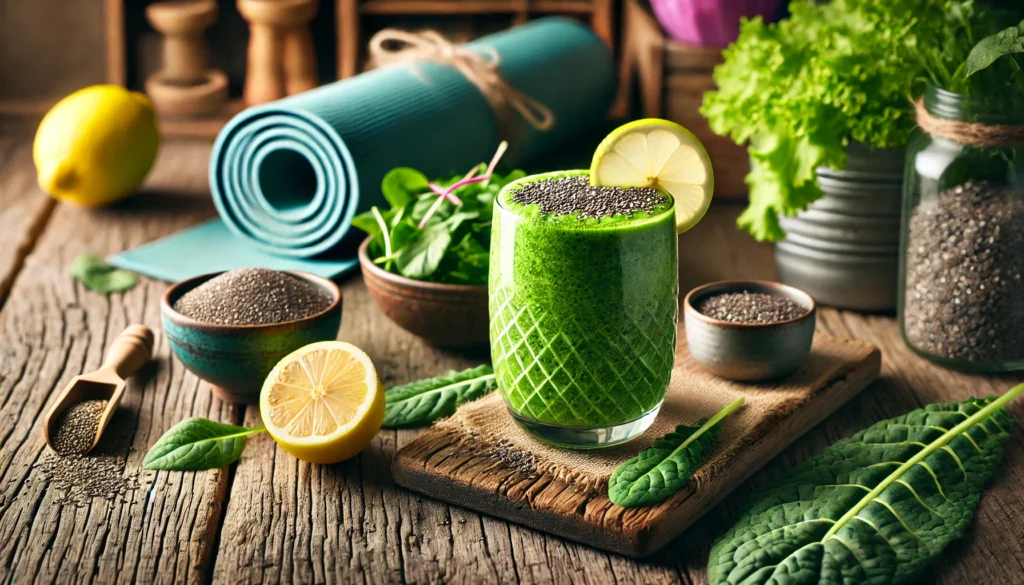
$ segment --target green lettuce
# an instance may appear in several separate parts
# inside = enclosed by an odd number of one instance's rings
[[[998,31],[992,11],[980,9],[973,0],[906,0],[886,2],[875,0],[833,0],[827,4],[809,0],[792,0],[789,18],[770,25],[757,18],[742,21],[739,39],[723,52],[725,60],[713,73],[718,89],[705,94],[701,111],[714,131],[748,147],[751,160],[749,207],[737,223],[759,240],[776,241],[786,236],[778,221],[778,215],[795,215],[823,195],[816,182],[816,167],[842,168],[846,161],[845,147],[854,141],[875,148],[904,147],[915,124],[911,99],[929,82],[956,90],[953,80],[964,76],[956,71],[981,35]]]

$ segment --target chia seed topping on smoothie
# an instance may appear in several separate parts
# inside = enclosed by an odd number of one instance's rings
[[[511,193],[511,199],[514,203],[522,205],[537,205],[543,215],[573,215],[581,219],[590,218],[601,219],[619,215],[631,216],[640,212],[650,214],[665,206],[668,198],[658,190],[650,188],[630,188],[596,187],[591,185],[587,176],[568,176],[527,183]]]

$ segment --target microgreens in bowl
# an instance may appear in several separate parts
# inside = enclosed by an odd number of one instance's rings
[[[502,141],[489,164],[479,163],[464,174],[432,182],[420,171],[406,167],[393,168],[382,180],[382,192],[391,209],[383,210],[376,206],[354,218],[352,224],[368,234],[371,239],[367,251],[373,262],[386,270],[412,279],[454,284],[484,285],[487,281],[492,214],[494,201],[503,186],[526,175],[519,169],[502,176],[494,171],[509,145]]]

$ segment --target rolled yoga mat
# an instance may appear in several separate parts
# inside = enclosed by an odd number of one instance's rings
[[[220,218],[109,258],[115,265],[171,282],[200,274],[248,266],[301,270],[333,278],[356,267],[355,247],[342,244],[354,215],[384,201],[379,186],[386,172],[396,166],[413,166],[431,177],[465,172],[474,164],[488,160],[502,138],[496,118],[480,90],[453,67],[427,62],[378,69],[274,102],[247,109],[231,120],[216,139],[210,165],[210,189]],[[482,38],[466,46],[485,56],[498,53],[501,73],[508,84],[550,109],[555,125],[546,131],[534,130],[513,111],[519,130],[503,166],[543,163],[540,157],[606,120],[617,82],[611,51],[588,28],[568,19],[546,18]],[[345,242],[358,243],[362,234],[354,234]]]
[[[230,121],[217,138],[210,166],[210,187],[219,215],[232,232],[259,250],[279,256],[310,258],[335,250],[347,233],[353,216],[383,202],[379,184],[387,171],[396,166],[411,166],[432,177],[465,172],[474,164],[488,160],[502,138],[494,113],[479,89],[452,66],[424,62],[382,68],[275,102],[247,109]],[[540,132],[515,115],[522,133],[511,141],[513,156],[506,166],[533,160],[605,118],[615,91],[615,70],[610,49],[585,26],[564,18],[546,18],[473,41],[466,46],[485,55],[492,49],[500,58],[500,70],[507,83],[547,107],[554,115],[554,127]]]

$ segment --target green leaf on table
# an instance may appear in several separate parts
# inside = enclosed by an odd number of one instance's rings
[[[396,264],[401,274],[409,278],[420,279],[426,279],[436,271],[452,240],[448,226],[441,224],[435,224],[420,230],[411,243],[397,253]]]
[[[444,375],[407,384],[389,389],[385,394],[385,416],[382,426],[390,428],[425,426],[439,418],[452,415],[460,404],[480,398],[494,390],[497,386],[493,369],[485,364],[477,367],[459,372],[451,371]]]
[[[966,61],[966,77],[968,78],[992,65],[997,59],[1008,55],[1024,53],[1024,20],[1017,25],[1007,28],[999,32],[984,38],[973,47]]]
[[[124,291],[134,288],[138,283],[138,275],[132,272],[118,268],[105,262],[97,256],[87,253],[83,253],[74,260],[69,270],[70,275],[92,291],[104,294]]]
[[[675,431],[664,436],[635,457],[623,463],[616,468],[609,481],[609,499],[615,504],[625,507],[637,507],[659,503],[669,498],[687,484],[692,475],[703,463],[705,457],[715,444],[718,424],[727,416],[744,404],[744,398],[739,398],[724,408],[710,419],[699,426],[678,426]]]
[[[1001,460],[1014,421],[1004,406],[1024,390],[1021,384],[1000,397],[931,405],[879,423],[835,444],[778,479],[775,484],[759,494],[758,500],[712,547],[709,562],[710,584],[817,583],[831,585],[850,583],[892,584],[910,581],[968,528],[983,489]]]
[[[265,432],[265,427],[250,428],[217,422],[197,417],[185,420],[171,428],[156,442],[146,455],[143,462],[144,468],[155,470],[201,470],[226,467],[240,459],[248,436]]]
[[[398,167],[390,170],[383,179],[381,186],[383,196],[393,208],[403,208],[410,203],[416,200],[417,196],[430,191],[428,178],[419,171],[408,167]]]

